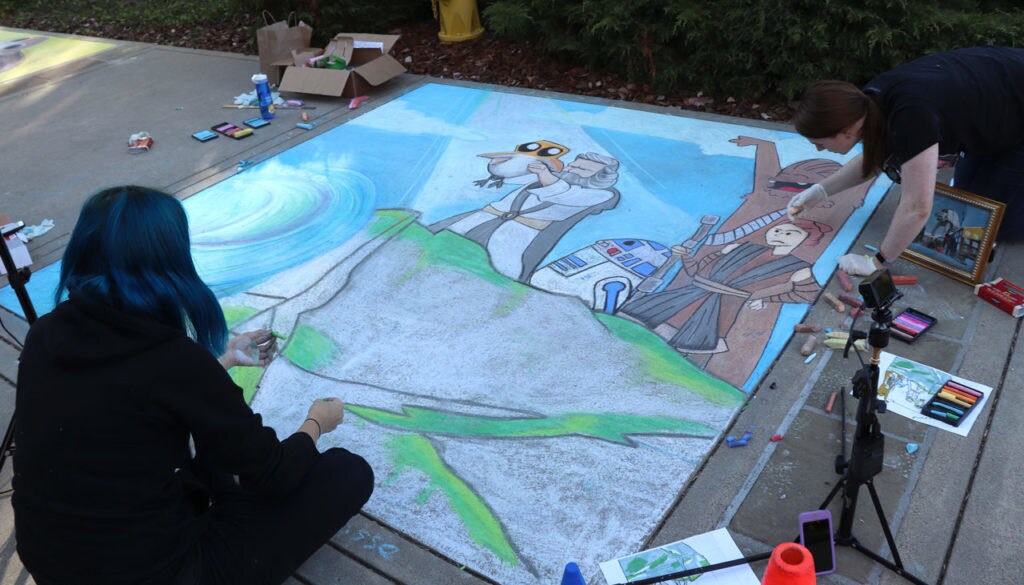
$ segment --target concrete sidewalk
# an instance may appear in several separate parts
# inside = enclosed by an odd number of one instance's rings
[[[258,69],[255,57],[119,42],[114,50],[0,86],[0,145],[4,154],[1,211],[30,225],[52,217],[57,227],[29,244],[37,269],[59,259],[84,199],[102,187],[128,183],[151,185],[185,198],[230,175],[241,160],[262,161],[427,82],[445,82],[406,74],[386,85],[358,110],[348,110],[346,99],[306,99],[319,123],[312,132],[294,128],[300,112],[283,109],[272,125],[243,141],[220,139],[200,145],[189,134],[223,121],[239,122],[256,112],[221,108],[236,95],[251,90],[250,76]],[[990,386],[995,390],[968,438],[911,422],[894,414],[879,415],[886,438],[885,468],[874,483],[906,569],[930,584],[1022,583],[1024,504],[1017,487],[1024,484],[1024,466],[1017,464],[1024,422],[1016,415],[1024,406],[1019,373],[1023,364],[1015,349],[1021,323],[973,296],[969,287],[901,259],[892,271],[917,276],[920,284],[901,288],[905,296],[896,307],[911,306],[938,318],[938,324],[916,344],[893,341],[889,349],[903,356]],[[735,419],[733,435],[757,427],[748,447],[718,447],[688,485],[680,486],[680,498],[649,543],[662,544],[726,526],[746,554],[762,552],[797,535],[796,514],[819,507],[838,479],[833,467],[840,443],[840,407],[827,414],[824,407],[831,392],[848,387],[859,362],[819,347],[818,358],[807,365],[798,350],[803,338],[796,336]],[[289,583],[488,583],[486,579],[365,515],[360,515],[301,568]],[[906,581],[848,547],[839,547],[839,573],[818,579],[824,583],[900,583]],[[33,583],[16,558],[9,495],[0,498],[0,584]],[[852,533],[870,550],[890,556],[867,489],[863,488]],[[5,429],[13,406],[17,345],[5,334],[0,339],[0,423]],[[1017,245],[1002,245],[988,274],[1024,283],[1024,260]],[[880,241],[899,195],[894,188],[869,223],[854,248]],[[127,136],[144,129],[156,137],[153,152],[138,156],[126,155]],[[836,313],[821,299],[806,320],[834,328]],[[16,316],[0,308],[0,319],[20,341],[28,327]],[[697,114],[615,101],[614,106],[682,116]],[[784,130],[789,126],[709,116],[717,121]],[[846,432],[852,433],[856,400],[846,397]],[[10,464],[0,473],[0,490],[10,487]],[[589,583],[603,583],[595,567],[584,567]],[[841,507],[838,496],[830,505],[837,523]],[[562,95],[566,99],[596,103],[610,102]],[[839,293],[838,283],[829,281],[825,289]],[[776,433],[785,437],[778,443],[767,440]],[[909,442],[920,446],[913,454],[906,449]],[[759,576],[765,563],[752,567]]]

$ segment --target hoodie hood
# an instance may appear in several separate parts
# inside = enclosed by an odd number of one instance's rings
[[[130,357],[172,340],[185,337],[184,331],[141,317],[125,313],[105,305],[74,300],[69,300],[57,306],[53,312],[40,318],[32,327],[32,333],[42,337],[42,342],[56,363],[67,366],[97,364]]]

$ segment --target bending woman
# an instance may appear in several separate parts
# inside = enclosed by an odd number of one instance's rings
[[[198,276],[191,257],[187,219],[181,203],[168,194],[133,186],[104,190],[85,202],[63,258],[55,310],[32,324],[22,352],[18,376],[16,446],[13,504],[18,553],[38,584],[279,584],[362,508],[373,490],[373,473],[364,459],[338,447],[319,454],[315,442],[342,422],[343,404],[335,398],[316,400],[296,432],[281,441],[249,408],[225,369],[237,365],[267,365],[275,353],[275,341],[269,331],[254,331],[229,339],[225,319],[216,298]]]
[[[1008,204],[997,238],[1006,241],[1024,237],[1024,48],[980,47],[933,54],[916,60],[875,77],[862,89],[842,81],[820,81],[808,87],[793,119],[797,131],[820,149],[846,155],[858,142],[863,142],[863,151],[832,176],[792,198],[788,208],[792,217],[827,200],[828,196],[875,178],[882,171],[902,185],[901,198],[886,236],[874,258],[849,253],[838,260],[841,268],[855,274],[868,274],[896,259],[921,231],[931,214],[936,169],[955,164],[954,186]]]

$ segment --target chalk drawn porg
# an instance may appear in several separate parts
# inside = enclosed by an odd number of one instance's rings
[[[24,61],[25,57],[21,50],[41,42],[47,40],[47,37],[27,37],[18,40],[0,42],[0,72],[6,71],[15,67]]]
[[[506,179],[512,179],[529,176],[533,174],[529,169],[529,165],[537,163],[543,163],[553,172],[559,172],[563,171],[564,163],[558,159],[570,149],[559,144],[544,140],[517,145],[513,152],[498,152],[477,155],[490,160],[487,166],[489,177],[473,182],[477,187],[498,188],[503,187]]]

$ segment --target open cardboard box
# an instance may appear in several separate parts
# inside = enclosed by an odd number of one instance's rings
[[[292,52],[292,58],[275,62],[274,66],[285,68],[279,88],[280,92],[293,92],[332,96],[355,97],[366,94],[371,90],[406,71],[403,65],[389,54],[400,35],[389,35],[346,33],[338,33],[325,49],[310,49]],[[311,68],[302,66],[308,59],[320,55],[336,55],[345,59],[350,68],[345,70]]]

